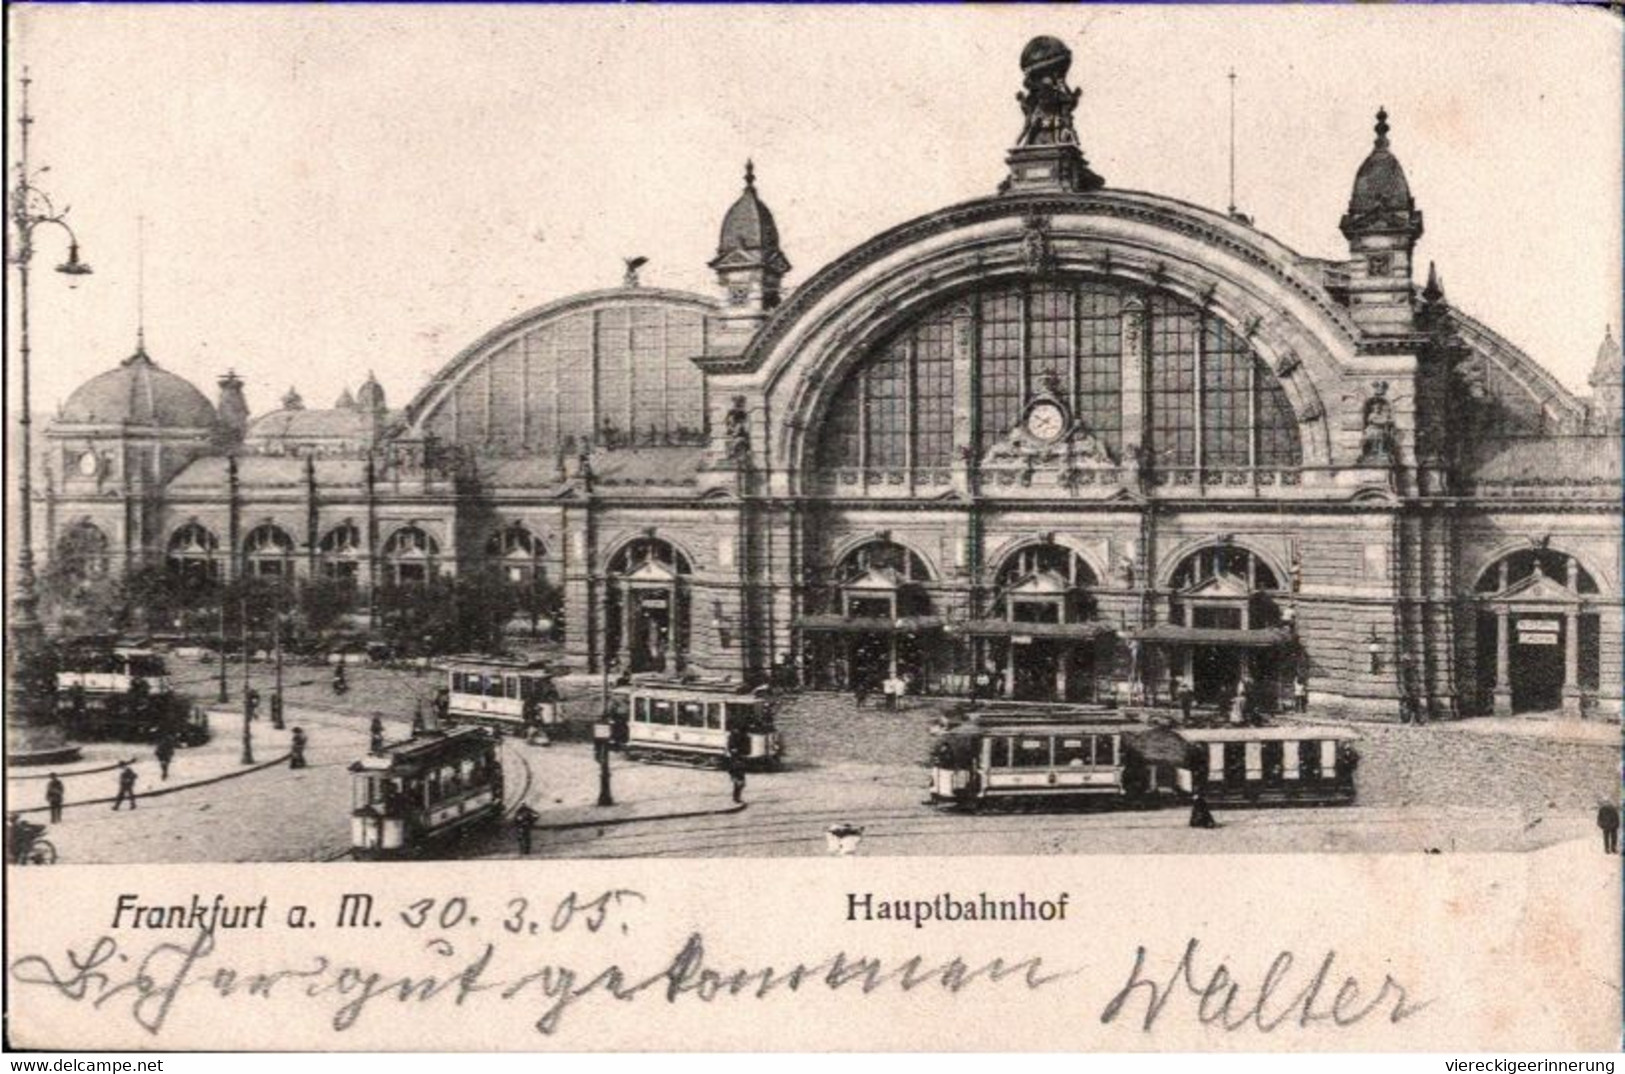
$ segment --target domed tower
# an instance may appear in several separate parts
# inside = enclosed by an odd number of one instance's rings
[[[1348,300],[1352,317],[1366,331],[1378,334],[1408,333],[1415,328],[1412,306],[1412,263],[1415,246],[1423,231],[1423,215],[1417,210],[1401,164],[1390,148],[1388,114],[1379,108],[1373,148],[1357,172],[1347,211],[1339,224],[1350,248]]]
[[[53,477],[48,490],[44,546],[53,552],[61,534],[94,528],[118,561],[126,561],[153,545],[159,497],[166,482],[191,460],[210,451],[220,429],[216,409],[195,385],[159,367],[140,344],[136,351],[114,368],[89,379],[68,397],[46,430],[46,460]]]
[[[1594,431],[1604,433],[1618,433],[1625,424],[1625,357],[1609,326],[1605,332],[1605,338],[1598,348],[1593,370],[1587,380],[1594,392],[1588,407],[1588,423]]]
[[[370,369],[366,379],[357,390],[355,400],[355,405],[358,409],[370,413],[382,413],[386,411],[386,396],[383,388]]]
[[[708,264],[715,272],[725,295],[724,323],[728,328],[749,329],[762,322],[779,303],[781,279],[792,267],[780,248],[778,230],[772,213],[757,194],[753,162],[746,161],[744,190],[727,212],[721,228],[717,256]]]
[[[222,446],[228,448],[241,443],[248,428],[250,412],[243,389],[243,381],[232,370],[218,378],[219,399],[218,408]]]

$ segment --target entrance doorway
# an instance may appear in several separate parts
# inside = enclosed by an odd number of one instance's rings
[[[1238,651],[1231,647],[1203,645],[1194,647],[1192,654],[1193,689],[1197,703],[1211,704],[1223,702],[1234,695],[1240,680],[1241,663]]]
[[[871,693],[878,693],[884,681],[890,675],[891,661],[890,636],[879,632],[867,632],[851,635],[848,660],[850,680],[848,684],[850,688]]]
[[[630,669],[633,673],[665,671],[667,667],[667,657],[670,645],[671,610],[669,593],[662,591],[632,591],[633,608],[630,659]]]
[[[1514,712],[1552,711],[1561,708],[1564,679],[1564,662],[1566,622],[1563,616],[1517,616],[1512,618],[1509,674]]]
[[[1047,701],[1058,697],[1058,677],[1062,656],[1057,643],[1049,639],[1034,639],[1026,643],[1012,642],[1013,697],[1018,700]]]

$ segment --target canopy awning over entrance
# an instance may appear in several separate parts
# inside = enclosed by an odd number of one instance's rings
[[[869,618],[851,618],[834,614],[820,614],[797,617],[794,625],[804,631],[834,633],[859,633],[910,634],[942,629],[942,620],[937,617],[903,617],[899,619]]]
[[[1013,622],[1003,619],[973,619],[966,625],[966,633],[975,636],[1054,638],[1085,640],[1113,632],[1115,628],[1106,623],[1091,621],[1072,623],[1035,623]]]
[[[1158,624],[1131,632],[1131,638],[1149,643],[1177,645],[1204,645],[1252,648],[1268,648],[1289,644],[1293,635],[1287,628],[1234,629],[1189,627],[1173,624]]]

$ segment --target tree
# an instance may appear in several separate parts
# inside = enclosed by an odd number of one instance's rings
[[[323,578],[308,580],[300,586],[295,602],[301,629],[307,634],[320,638],[342,628],[356,601],[355,586],[350,582],[340,579]]]

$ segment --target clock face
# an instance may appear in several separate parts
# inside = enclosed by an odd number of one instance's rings
[[[86,451],[78,458],[78,469],[81,474],[87,477],[93,476],[98,472],[100,463],[95,451]]]
[[[1065,415],[1058,405],[1046,402],[1034,406],[1029,412],[1026,422],[1026,428],[1029,434],[1041,441],[1055,441],[1065,430]]]

